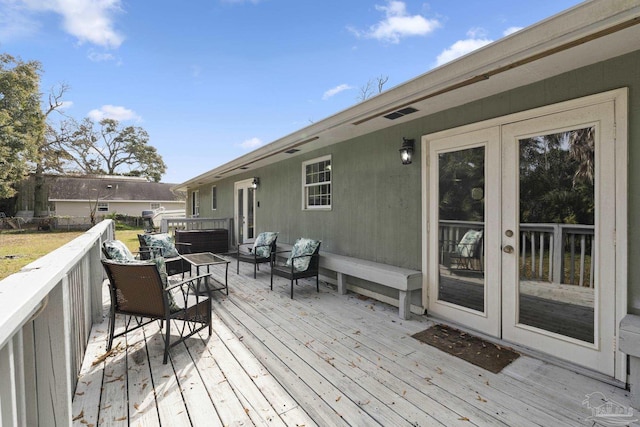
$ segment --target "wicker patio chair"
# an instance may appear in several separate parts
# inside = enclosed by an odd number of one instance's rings
[[[171,237],[167,233],[149,234],[138,234],[139,248],[141,259],[148,259],[152,258],[152,253],[159,253],[165,260],[168,275],[182,274],[183,279],[185,272],[191,272],[191,264],[180,256],[182,254],[187,254],[191,252],[189,243],[175,243]]]
[[[319,290],[319,253],[321,241],[301,238],[296,241],[291,251],[287,251],[273,252],[273,259],[271,267],[271,290],[273,290],[273,276],[275,275],[289,279],[291,282],[291,298],[293,298],[294,280],[298,285],[298,279],[313,277],[315,276],[317,293]],[[278,254],[291,253],[284,264],[277,264]]]
[[[254,280],[256,277],[256,273],[259,268],[259,264],[267,263],[271,263],[272,257],[272,253],[276,251],[276,244],[278,233],[270,232],[262,232],[257,237],[253,244],[238,245],[236,256],[237,260],[237,274],[239,274],[239,268],[240,262],[252,263],[254,267]]]
[[[482,273],[484,269],[483,263],[484,259],[483,242],[483,230],[468,230],[463,236],[457,244],[455,244],[452,251],[446,253],[448,260],[446,263],[451,273]]]
[[[191,278],[180,282],[167,284],[155,262],[124,263],[103,259],[102,263],[108,277],[111,302],[107,351],[111,350],[114,338],[128,333],[154,321],[159,320],[165,329],[164,341],[165,345],[163,363],[167,363],[170,348],[207,327],[210,336],[212,332],[211,319],[211,300],[208,294],[200,295],[196,292],[198,281],[204,279],[205,275]],[[115,334],[115,314],[125,315],[125,330]],[[179,335],[178,340],[171,341],[172,323]]]

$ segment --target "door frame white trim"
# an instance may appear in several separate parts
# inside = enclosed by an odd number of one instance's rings
[[[242,180],[234,182],[234,222],[238,228],[235,233],[236,237],[236,243],[239,244],[240,232],[240,228],[242,225],[239,220],[238,203],[238,187],[247,188],[251,187],[253,182],[253,177],[248,179]],[[256,200],[254,197],[254,223],[255,225],[256,205]],[[244,240],[243,244],[254,240],[253,239]]]
[[[485,207],[500,206],[500,135],[498,127],[494,126],[466,133],[440,139],[429,139],[429,143],[425,149],[429,151],[429,155],[434,154],[430,159],[429,176],[431,182],[439,179],[439,160],[434,153],[447,153],[482,147],[484,151],[484,192],[485,204],[484,227],[484,248],[499,246],[500,212],[488,212]],[[472,329],[495,337],[500,334],[500,309],[501,303],[500,274],[500,253],[485,252],[483,281],[484,303],[484,311],[478,311],[448,302],[436,298],[440,283],[441,272],[436,257],[426,260],[431,263],[427,269],[431,286],[427,294],[433,296],[425,308],[437,313],[439,317],[473,326]],[[438,246],[438,233],[433,233],[427,244],[432,253]],[[438,230],[439,224],[435,207],[428,228]],[[439,194],[431,194],[430,206],[438,206]]]
[[[421,140],[422,226],[422,269],[423,273],[422,294],[422,306],[426,308],[429,304],[429,252],[430,217],[429,206],[429,141],[474,131],[493,126],[501,126],[511,123],[521,121],[605,102],[614,101],[614,118],[616,123],[615,136],[615,163],[617,172],[615,178],[616,228],[615,233],[616,297],[615,295],[616,317],[615,343],[611,343],[615,350],[615,378],[626,382],[626,356],[618,350],[619,324],[627,312],[628,286],[628,258],[627,254],[628,242],[628,140],[628,87],[609,91],[557,103],[445,130],[422,136]]]

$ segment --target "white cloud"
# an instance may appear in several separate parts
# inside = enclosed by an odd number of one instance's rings
[[[492,42],[493,40],[486,38],[484,30],[476,28],[468,31],[467,35],[469,38],[462,40],[456,42],[437,56],[436,66],[442,65],[467,54]]]
[[[190,70],[191,68],[191,76],[194,78],[199,78],[202,72],[202,67],[198,65],[191,65]]]
[[[87,115],[90,118],[95,121],[99,121],[106,118],[114,119],[120,121],[133,120],[140,121],[141,117],[137,115],[134,111],[121,106],[108,105],[104,105],[99,109],[95,109],[90,111]]]
[[[357,37],[370,38],[392,43],[399,43],[400,39],[404,37],[415,36],[424,36],[429,34],[442,25],[437,19],[427,19],[421,15],[409,15],[406,9],[406,4],[401,1],[389,0],[385,6],[375,5],[376,9],[385,13],[385,18],[365,31],[349,28]]]
[[[343,91],[352,89],[353,87],[347,84],[341,84],[329,90],[327,90],[323,95],[321,99],[326,100],[334,96]]]
[[[253,137],[241,143],[240,145],[243,149],[250,150],[254,149],[263,145],[263,141],[256,137]]]
[[[73,101],[63,101],[60,107],[61,110],[64,111],[65,111],[73,107]]]
[[[9,14],[13,22],[22,22],[33,28],[35,20],[33,13],[42,12],[52,12],[61,16],[64,30],[78,39],[79,43],[89,43],[109,48],[118,48],[124,40],[124,36],[117,32],[114,28],[113,16],[121,10],[121,0],[98,0],[90,1],[68,0],[0,0],[4,6],[3,14]]]
[[[523,29],[523,27],[517,27],[513,26],[515,27],[510,27],[506,29],[503,33],[503,36],[507,36]]]
[[[472,39],[476,39],[487,38],[487,32],[484,28],[480,27],[476,27],[469,29],[466,33],[468,37]]]
[[[87,55],[90,60],[94,62],[114,61],[116,59],[114,55],[109,53],[102,53],[91,50]]]
[[[27,14],[23,5],[13,0],[0,0],[0,6],[2,10],[0,14],[0,40],[18,39],[29,36],[37,32],[41,25]]]

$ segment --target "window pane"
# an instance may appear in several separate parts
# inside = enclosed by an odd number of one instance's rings
[[[317,162],[304,164],[304,195],[307,207],[330,207],[331,199],[331,159],[325,159]]]
[[[485,311],[484,239],[485,217],[484,195],[485,191],[485,146],[442,153],[438,154],[439,237],[440,257],[438,297],[439,300],[481,312]]]
[[[594,185],[595,167],[595,127],[588,127],[555,134],[544,134],[520,140],[520,175],[519,192],[520,240],[519,323],[535,327],[590,343],[596,343],[595,319],[597,315],[594,303],[599,292],[591,261],[595,255],[595,189]]]

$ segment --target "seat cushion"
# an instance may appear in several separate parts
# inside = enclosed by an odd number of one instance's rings
[[[167,233],[160,233],[158,234],[141,234],[142,238],[147,246],[152,247],[156,247],[161,248],[162,256],[166,258],[170,258],[180,256],[176,248],[172,237]]]
[[[304,255],[312,255],[319,246],[320,242],[316,240],[305,238],[300,238],[295,243],[291,251],[290,257],[286,261],[285,265],[290,266],[293,259],[294,270],[299,271],[306,271],[311,260],[310,256],[295,258]]]
[[[136,260],[133,254],[123,242],[118,240],[110,240],[104,242],[103,246],[105,250],[107,258],[114,261],[122,263],[135,262]]]
[[[472,230],[468,230],[464,235],[460,241],[457,246],[456,251],[460,256],[465,257],[471,258],[475,256],[476,251],[477,247],[481,240],[483,235],[483,231]]]
[[[158,256],[148,261],[140,261],[145,263],[151,262],[155,264],[158,271],[164,287],[166,288],[169,283],[168,280],[168,276],[167,272],[166,265],[164,258]],[[167,292],[170,310],[173,313],[181,310],[181,307],[177,304],[172,292],[179,292],[179,289],[175,289]]]
[[[256,256],[263,258],[269,258],[271,255],[271,246],[277,237],[277,233],[273,232],[261,232],[257,237],[254,243],[253,249]]]

